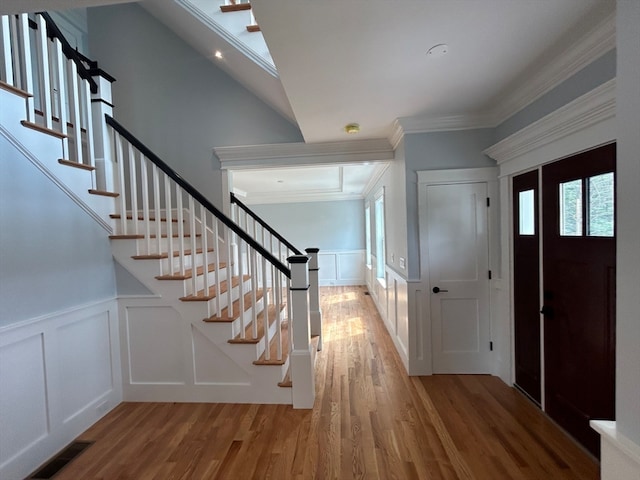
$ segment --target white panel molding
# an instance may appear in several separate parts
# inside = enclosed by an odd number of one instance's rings
[[[343,286],[366,285],[365,272],[365,250],[359,249],[357,250],[349,250],[337,251],[321,250],[318,254],[318,260],[320,265],[319,276],[319,286]]]
[[[13,387],[0,389],[0,402],[2,406],[3,428],[0,432],[0,444],[9,445],[16,441],[16,431],[31,434],[31,439],[22,435],[23,445],[16,446],[17,452],[9,451],[7,458],[0,451],[0,478],[23,478],[93,424],[122,401],[122,389],[117,311],[117,303],[114,298],[93,303],[38,317],[0,328],[0,364],[14,368],[1,368],[0,385]],[[81,373],[73,374],[77,363],[90,363],[92,375],[89,381],[83,380]],[[36,413],[27,420],[36,425],[25,425],[24,410]],[[41,371],[42,375],[30,375],[27,382],[24,373]],[[44,418],[43,430],[36,424]]]
[[[501,176],[511,169],[504,164],[565,138],[594,126],[615,118],[615,90],[616,80],[612,79],[584,95],[486,149],[483,153],[496,160],[501,167]],[[615,138],[615,134],[608,125],[599,136],[593,136],[595,142],[611,141]],[[555,156],[550,157],[546,161],[552,161],[566,155],[578,153],[574,151],[563,152],[560,148]],[[537,159],[533,159],[528,168],[544,163]],[[597,146],[598,143],[585,145],[584,149]],[[612,127],[614,122],[609,122]]]
[[[329,165],[338,163],[349,164],[366,162],[389,161],[394,160],[394,151],[387,139],[367,139],[344,142],[331,142],[311,144],[303,143],[294,143],[240,146],[218,147],[213,148],[214,153],[220,161],[222,169],[260,168],[314,165]]]

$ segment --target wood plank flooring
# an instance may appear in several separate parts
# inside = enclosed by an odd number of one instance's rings
[[[123,403],[78,438],[97,442],[56,476],[56,480],[177,479],[191,480],[210,479],[238,480],[257,479],[403,479],[458,479],[497,480],[501,479],[588,480],[599,478],[597,463],[580,449],[518,392],[492,376],[457,376],[407,377],[373,302],[362,287],[334,287],[320,289],[324,323],[324,350],[319,354],[317,366],[317,399],[313,410],[294,410],[289,406],[266,405]]]

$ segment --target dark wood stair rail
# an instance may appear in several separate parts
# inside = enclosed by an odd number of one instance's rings
[[[284,274],[287,278],[291,278],[291,270],[263,247],[232,220],[219,210],[194,187],[185,180],[168,165],[163,161],[112,117],[105,114],[105,122],[130,143],[174,181],[219,220],[248,244],[268,261]]]
[[[260,217],[246,205],[238,199],[236,195],[232,191],[230,194],[230,200],[232,204],[234,203],[243,210],[264,228],[273,236],[279,240],[283,244],[296,255],[305,255],[287,240],[265,221]]]

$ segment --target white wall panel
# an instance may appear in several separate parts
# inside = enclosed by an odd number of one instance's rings
[[[49,432],[47,396],[46,390],[43,333],[37,334],[0,347],[0,473],[4,466],[18,454],[46,436]]]
[[[170,307],[127,307],[126,312],[127,346],[128,351],[131,383],[142,383],[183,384],[185,377],[185,367],[183,359],[183,353],[181,319],[177,312]]]
[[[0,328],[0,477],[4,480],[19,480],[26,476],[88,428],[122,400],[117,313],[115,298],[32,319]]]
[[[336,251],[323,251],[321,250],[318,255],[319,273],[319,282],[320,286],[335,286],[366,285],[365,272],[365,250]]]
[[[58,363],[61,374],[61,387],[65,395],[65,401],[61,404],[63,416],[65,422],[77,414],[86,406],[109,392],[113,387],[113,376],[111,354],[113,348],[109,325],[109,317],[107,311],[61,327],[57,335],[59,347]]]

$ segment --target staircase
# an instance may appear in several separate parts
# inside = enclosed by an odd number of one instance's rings
[[[73,51],[47,14],[1,16],[0,94],[2,99],[0,133],[18,147],[105,229],[111,239],[113,259],[150,292],[141,298],[118,299],[124,400],[132,401],[164,401],[292,404],[296,408],[312,408],[314,401],[314,364],[321,334],[317,287],[317,249],[308,249],[309,255],[302,255],[264,222],[245,209],[234,221],[227,217],[112,117],[111,78],[97,68],[97,64]]]

